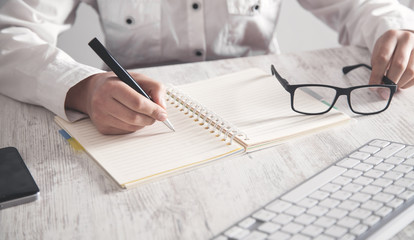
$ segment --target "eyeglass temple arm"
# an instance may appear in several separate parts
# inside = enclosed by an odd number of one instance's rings
[[[355,69],[360,67],[364,67],[369,69],[372,70],[372,67],[366,64],[355,64],[357,65],[345,66],[342,70],[344,74],[346,74]],[[395,85],[395,83],[386,76],[384,75],[382,79],[383,83],[386,84]]]
[[[273,64],[272,63],[271,68],[272,75],[275,75],[278,80],[283,87],[288,91],[289,87],[289,85],[290,85],[286,79],[282,78],[278,72],[276,70]]]

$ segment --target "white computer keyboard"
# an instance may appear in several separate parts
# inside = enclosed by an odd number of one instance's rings
[[[414,211],[407,214],[401,214],[413,209],[414,195],[414,146],[376,139],[362,146],[344,158],[339,160],[320,172],[284,194],[221,233],[213,240],[236,239],[250,240],[273,239],[281,240],[286,239],[366,239],[380,230],[392,230],[392,228],[385,229],[384,225],[390,223],[397,217],[405,215],[405,220],[396,224],[400,229],[411,222],[414,217]]]

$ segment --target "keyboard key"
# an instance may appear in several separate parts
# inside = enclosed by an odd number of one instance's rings
[[[387,179],[381,178],[376,180],[371,184],[373,185],[381,187],[386,187],[392,184],[393,182],[394,181]]]
[[[394,171],[400,172],[403,173],[408,173],[412,171],[413,169],[413,167],[411,166],[409,166],[401,164],[401,165],[396,166],[393,170]]]
[[[290,238],[291,236],[290,234],[279,231],[273,234],[268,237],[269,240],[286,240]]]
[[[381,163],[377,165],[374,168],[377,170],[384,171],[388,171],[392,169],[393,167],[394,169],[394,165],[393,164],[385,163]]]
[[[369,170],[373,168],[373,165],[365,163],[360,163],[353,167],[353,169],[354,169],[362,171],[364,171],[364,172]]]
[[[289,207],[291,208],[286,209],[284,213],[294,216],[297,216],[305,212],[306,210],[306,208],[300,207],[295,205],[293,206]]]
[[[385,204],[388,206],[393,208],[397,208],[401,206],[404,202],[405,201],[399,198],[394,198],[394,199],[387,203]]]
[[[372,169],[364,173],[364,176],[369,177],[376,179],[380,177],[384,174],[384,171],[380,171],[375,169]]]
[[[290,240],[310,240],[312,239],[304,235],[299,234],[295,234]]]
[[[360,220],[350,217],[345,217],[343,218],[337,222],[337,225],[347,228],[352,228],[356,226],[356,225],[360,223]]]
[[[310,215],[318,216],[318,217],[322,216],[329,211],[329,209],[325,207],[317,206],[316,206],[312,208],[307,211],[307,213],[312,214]]]
[[[384,193],[379,193],[375,195],[372,199],[383,203],[387,203],[391,201],[395,196],[390,194]]]
[[[408,190],[400,194],[399,195],[398,197],[403,199],[406,200],[407,200],[413,197],[414,196],[414,192],[412,191]]]
[[[345,185],[351,182],[352,180],[352,178],[345,177],[341,176],[338,177],[331,181],[331,183],[337,184],[340,185]]]
[[[391,144],[387,146],[375,154],[375,156],[385,158],[387,158],[391,156],[395,153],[399,151],[400,150],[405,147],[405,145],[396,143],[391,143]]]
[[[306,214],[301,214],[303,215],[298,216],[294,221],[300,224],[307,225],[311,224],[313,222],[317,219],[315,216]]]
[[[231,228],[224,233],[227,237],[236,239],[240,239],[246,236],[251,232],[247,230],[236,226],[235,226]]]
[[[351,211],[357,208],[360,204],[360,203],[354,201],[348,200],[346,200],[342,202],[338,207],[343,209]]]
[[[379,222],[380,219],[381,218],[375,215],[372,215],[370,216],[364,220],[362,221],[366,224],[370,226],[372,226],[376,224],[378,222]]]
[[[370,200],[366,202],[361,205],[362,208],[373,211],[376,211],[381,208],[384,204],[380,202],[372,200]]]
[[[321,227],[327,228],[333,225],[334,223],[335,225],[336,219],[331,218],[323,216],[323,217],[318,218],[313,224]]]
[[[228,240],[228,238],[222,235],[216,237],[212,240]]]
[[[290,222],[294,219],[294,217],[286,214],[284,214],[283,213],[276,216],[276,217],[272,219],[272,222],[277,223],[283,225],[284,225]]]
[[[391,157],[389,158],[384,161],[385,163],[389,163],[395,165],[397,165],[404,161],[404,158],[398,157]]]
[[[277,213],[279,213],[283,212],[283,211],[293,205],[291,203],[284,201],[278,199],[269,204],[266,208],[267,209]]]
[[[409,172],[411,173],[408,173],[404,176],[405,178],[414,179],[414,172]]]
[[[322,190],[328,192],[335,192],[341,188],[341,186],[337,184],[327,183],[329,184],[327,184],[320,188],[320,190]]]
[[[381,217],[385,217],[386,216],[392,212],[392,208],[385,206],[381,208],[375,212],[375,214]]]
[[[282,200],[291,201],[291,202],[295,202],[299,201],[330,181],[341,174],[346,171],[346,169],[341,167],[336,166],[332,166],[308,180],[283,196],[282,195]]]
[[[346,234],[340,238],[342,239],[340,240],[352,240],[356,239],[356,236],[352,234],[347,233],[348,234]]]
[[[394,182],[394,185],[400,186],[408,188],[412,186],[414,184],[414,180],[405,178],[402,178]]]
[[[258,227],[258,231],[259,230],[266,233],[271,234],[275,232],[281,228],[281,225],[271,222],[266,222],[264,223]]]
[[[304,198],[306,199],[303,199],[299,202],[296,204],[299,206],[307,208],[310,208],[316,205],[318,202],[317,200],[309,198]]]
[[[262,240],[266,239],[266,238],[268,235],[258,231],[254,231],[249,234],[249,235],[242,239],[245,240]]]
[[[363,188],[363,186],[358,184],[350,183],[352,184],[349,184],[343,187],[342,190],[347,191],[352,193],[357,192],[361,189]]]
[[[404,158],[408,158],[414,155],[414,147],[412,146],[408,146],[406,147],[400,151],[395,154],[395,156]]]
[[[337,205],[341,203],[340,202],[339,200],[331,199],[332,198],[328,198],[324,200],[319,203],[320,206],[329,208],[333,208],[337,206]]]
[[[373,156],[371,157],[367,158],[369,159],[364,160],[365,163],[376,165],[382,162],[383,162],[384,159],[382,158],[377,157]]]
[[[369,153],[361,152],[355,152],[351,154],[350,157],[351,158],[357,159],[360,160],[364,160],[370,157],[371,155]]]
[[[337,226],[333,225],[335,226],[333,226],[329,228],[325,231],[326,234],[331,236],[334,237],[338,238],[344,235],[347,231],[347,229],[343,227]]]
[[[282,231],[293,234],[300,232],[304,227],[303,225],[292,222],[287,224],[282,228]]]
[[[368,226],[363,224],[360,224],[356,226],[351,230],[351,234],[352,233],[356,235],[360,235],[367,231],[368,230]]]
[[[308,196],[311,198],[318,200],[322,200],[329,196],[329,193],[322,191],[318,191],[320,190],[316,191],[310,195]]]
[[[400,172],[390,171],[386,173],[381,177],[384,178],[390,179],[392,180],[396,180],[402,177],[404,174]]]
[[[361,188],[361,192],[369,194],[374,195],[380,192],[382,189],[381,187],[369,185],[370,186],[367,186],[362,189]]]
[[[243,228],[248,229],[256,223],[256,220],[253,218],[249,217],[240,222],[239,223],[238,225]]]
[[[351,168],[358,164],[359,162],[360,164],[360,161],[356,159],[355,159],[346,158],[342,160],[337,163],[336,165],[347,168]]]
[[[414,158],[410,158],[408,159],[403,162],[406,166],[407,165],[414,166]]]
[[[360,152],[366,152],[372,154],[377,152],[382,148],[378,147],[372,146],[367,145],[359,149]]]
[[[361,176],[359,177],[355,179],[354,179],[353,183],[359,184],[362,185],[367,185],[374,181],[373,179],[368,177]]]
[[[356,209],[349,214],[350,217],[353,217],[359,219],[364,219],[371,215],[372,213],[372,211],[361,208],[358,208]]]
[[[397,195],[403,192],[404,191],[404,187],[393,185],[391,185],[387,187],[383,190],[383,192],[392,194]]]
[[[335,199],[342,200],[342,201],[348,199],[352,194],[349,192],[341,190],[340,190],[336,192],[331,195],[331,198]]]
[[[362,171],[351,169],[347,170],[344,174],[343,172],[342,176],[353,178],[356,178],[362,175],[363,173]]]
[[[275,213],[262,209],[258,211],[251,216],[254,218],[265,222],[268,221],[269,221],[275,217],[276,215]]]
[[[350,201],[351,200],[362,203],[367,201],[367,200],[371,199],[372,196],[369,194],[358,192],[354,194],[350,197]]]
[[[330,217],[334,219],[340,219],[347,215],[348,213],[348,211],[342,209],[336,208],[332,209],[324,216]]]
[[[382,148],[383,148],[390,144],[390,142],[382,140],[374,140],[368,144],[372,146],[376,146]]]
[[[319,235],[319,234],[323,232],[324,229],[321,227],[313,225],[311,225],[306,227],[300,232],[303,234],[307,235],[311,237],[315,237]]]

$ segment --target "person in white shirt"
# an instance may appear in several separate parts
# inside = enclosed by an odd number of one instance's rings
[[[136,72],[132,75],[152,97],[155,103],[138,94],[116,78],[112,72],[107,72],[77,62],[56,46],[58,35],[69,28],[74,22],[76,10],[81,2],[91,5],[98,12],[108,48],[124,67],[131,68],[145,66],[226,58],[279,53],[275,29],[279,13],[281,0],[128,0],[121,1],[103,0],[30,0],[3,0],[0,6],[0,93],[20,101],[41,105],[67,120],[74,121],[89,115],[99,131],[106,134],[115,134],[133,132],[158,120],[163,121],[168,117],[165,109],[163,85]],[[385,74],[402,89],[414,86],[414,12],[393,0],[299,0],[300,4],[339,33],[339,43],[346,45],[356,45],[366,47],[372,52],[372,72],[369,83],[378,85]]]

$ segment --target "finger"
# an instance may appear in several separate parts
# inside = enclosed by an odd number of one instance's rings
[[[411,37],[411,33],[406,33],[408,34],[403,34],[400,38],[398,43],[395,49],[393,56],[391,60],[390,66],[387,73],[387,77],[393,81],[394,83],[398,83],[401,77],[404,73],[407,67],[407,65],[410,59],[412,48],[413,50],[413,42],[409,40],[413,37]]]
[[[408,82],[408,83],[403,86],[403,89],[409,88],[413,86],[414,86],[414,79],[412,79],[412,80]]]
[[[133,111],[129,108],[114,99],[111,100],[113,101],[109,101],[105,107],[105,111],[110,115],[114,117],[127,124],[132,125],[139,127],[143,127],[145,126],[152,125],[155,121],[155,119],[143,114]]]
[[[143,128],[143,126],[130,125],[110,115],[106,115],[98,119],[100,120],[96,122],[96,119],[92,119],[92,120],[100,133],[104,134],[120,134],[131,133]]]
[[[399,87],[404,89],[409,87],[410,82],[412,82],[414,78],[414,51],[412,51],[411,54],[410,59],[408,63],[404,73],[401,77],[398,83]]]
[[[390,31],[380,37],[374,47],[374,48],[371,60],[372,68],[371,76],[370,77],[369,84],[381,84],[382,78],[385,74],[389,65],[391,59],[393,55],[394,50],[397,44],[397,39],[394,32]]]
[[[164,85],[144,75],[136,73],[132,73],[134,78],[141,86],[152,99],[155,103],[159,105],[163,108],[165,109],[166,108],[165,97],[165,90]]]
[[[167,118],[167,114],[165,110],[161,107],[144,96],[138,93],[127,85],[122,82],[119,82],[119,86],[113,88],[111,94],[113,98],[133,111],[146,115],[154,119],[161,121],[165,121]]]

